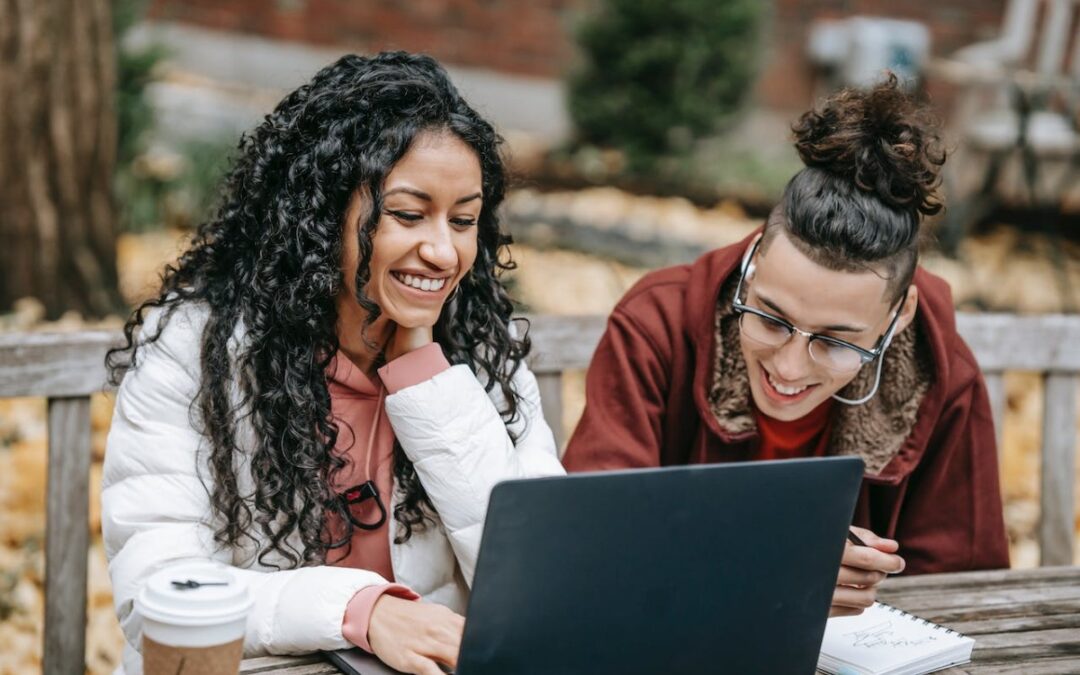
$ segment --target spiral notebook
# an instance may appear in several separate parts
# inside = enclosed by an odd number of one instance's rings
[[[876,603],[858,616],[830,618],[827,623],[818,665],[819,670],[832,675],[921,675],[970,661],[974,640],[952,630],[882,603]]]

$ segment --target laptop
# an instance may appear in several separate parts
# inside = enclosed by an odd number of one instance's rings
[[[591,473],[503,482],[492,491],[457,667],[457,675],[696,674],[707,672],[758,673],[814,673],[847,532],[863,473],[863,461],[852,456]],[[347,675],[386,675],[396,672],[357,649],[327,654]]]

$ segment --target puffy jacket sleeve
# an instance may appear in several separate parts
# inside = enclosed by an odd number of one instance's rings
[[[565,473],[559,461],[553,435],[542,415],[537,381],[523,362],[512,377],[512,386],[520,398],[518,418],[510,427],[518,438],[512,439],[498,409],[503,400],[496,387],[490,395],[467,365],[456,365],[423,382],[405,388],[386,398],[386,411],[395,433],[442,521],[466,581],[471,585],[490,493],[495,484],[503,480],[558,475]]]
[[[323,566],[281,571],[256,571],[237,564],[230,553],[214,545],[209,498],[200,476],[207,476],[204,439],[192,423],[189,409],[198,389],[199,343],[205,317],[189,307],[175,313],[159,340],[139,348],[137,367],[126,375],[118,391],[105,460],[102,499],[104,539],[117,614],[127,641],[138,650],[141,645],[141,619],[133,609],[134,599],[148,576],[166,564],[185,558],[211,558],[232,566],[235,573],[247,582],[255,603],[248,625],[244,648],[245,655],[298,653],[350,647],[341,634],[346,605],[358,590],[387,581],[371,571]],[[158,315],[149,318],[143,334],[154,334]]]
[[[664,433],[665,393],[668,386],[670,369],[662,356],[666,350],[656,342],[658,338],[642,329],[632,316],[617,308],[609,319],[607,328],[592,358],[586,377],[586,404],[582,417],[569,442],[563,460],[568,471],[574,472],[649,467],[659,466]]]
[[[953,571],[1004,568],[1009,566],[1008,542],[1004,522],[994,427],[987,391],[981,375],[976,371],[968,386],[946,403],[922,461],[912,474],[896,525],[895,537],[907,562],[906,572],[914,574]]]

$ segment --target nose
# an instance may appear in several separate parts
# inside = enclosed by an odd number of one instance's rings
[[[771,361],[775,375],[787,382],[794,383],[804,378],[812,372],[813,366],[809,352],[808,338],[796,333],[783,345],[777,349]]]
[[[457,260],[457,254],[453,241],[451,226],[447,220],[441,220],[427,229],[425,236],[419,247],[419,254],[422,260],[438,269],[447,269],[453,266]]]

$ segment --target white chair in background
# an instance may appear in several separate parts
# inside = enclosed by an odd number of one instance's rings
[[[931,72],[961,86],[954,122],[959,142],[954,158],[946,164],[945,187],[948,208],[940,226],[940,240],[945,251],[954,255],[967,230],[995,210],[1006,196],[1013,203],[1023,200],[1051,242],[1049,254],[1053,261],[1066,310],[1076,309],[1062,246],[1058,245],[1064,200],[1070,188],[1075,187],[1080,163],[1080,135],[1077,124],[1080,100],[1080,0],[1008,0],[1000,37],[967,46],[948,58],[932,63]]]
[[[1000,37],[962,48],[947,59],[935,60],[930,70],[961,87],[953,124],[958,136],[958,153],[947,166],[946,181],[950,208],[942,238],[947,247],[954,247],[969,225],[981,219],[998,205],[1003,174],[1009,161],[1018,157],[1024,195],[1031,207],[1047,212],[1039,218],[1046,232],[1055,231],[1062,198],[1073,182],[1080,143],[1076,120],[1080,80],[1079,0],[1008,0]]]

